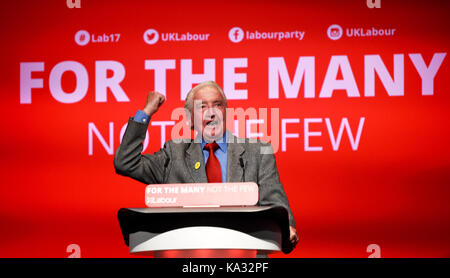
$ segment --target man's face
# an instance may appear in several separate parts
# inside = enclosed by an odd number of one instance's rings
[[[205,141],[210,142],[222,138],[226,128],[226,104],[220,92],[215,87],[207,86],[199,89],[194,93],[193,100],[193,112],[194,128],[197,132],[201,133]]]

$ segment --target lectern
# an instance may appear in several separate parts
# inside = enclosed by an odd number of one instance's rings
[[[254,257],[258,254],[268,254],[281,251],[287,254],[293,249],[289,241],[289,230],[288,211],[282,206],[235,206],[232,207],[158,208],[121,208],[118,213],[118,218],[125,243],[129,247],[130,253],[162,257]]]

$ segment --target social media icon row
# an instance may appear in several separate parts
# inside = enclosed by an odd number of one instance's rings
[[[235,26],[228,31],[228,40],[234,43],[239,43],[245,40],[275,40],[279,41],[290,40],[303,40],[306,32],[302,30],[272,31],[268,32],[256,30],[245,30],[240,27]],[[143,41],[149,45],[155,45],[158,41],[167,42],[190,42],[207,41],[211,38],[211,33],[195,33],[187,32],[183,33],[177,32],[160,33],[155,29],[151,28],[146,30],[143,34]],[[339,24],[331,24],[326,31],[327,37],[331,40],[335,41],[341,39],[345,35],[348,37],[365,37],[388,36],[394,36],[396,28],[347,28],[344,30]],[[75,35],[75,41],[79,46],[84,46],[90,43],[113,43],[120,41],[120,34],[115,33],[111,34],[91,34],[85,30],[79,30]]]

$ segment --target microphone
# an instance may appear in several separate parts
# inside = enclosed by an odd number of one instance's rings
[[[242,157],[239,158],[240,165],[243,170],[242,179],[243,182],[245,182],[245,167],[244,162]]]

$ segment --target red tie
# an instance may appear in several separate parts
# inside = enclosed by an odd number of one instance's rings
[[[204,145],[204,149],[209,151],[209,157],[206,164],[206,169],[207,179],[209,183],[217,183],[222,182],[222,178],[221,169],[219,161],[216,156],[215,157],[214,151],[218,149],[219,145],[215,142]]]

